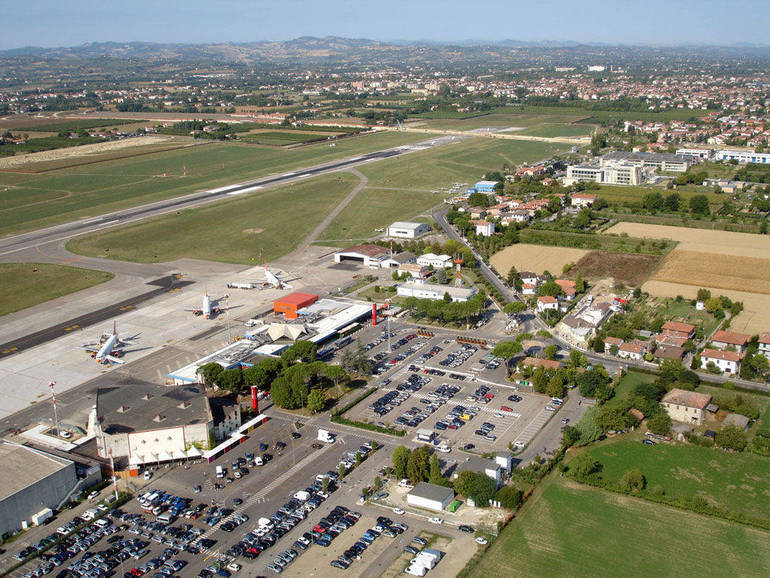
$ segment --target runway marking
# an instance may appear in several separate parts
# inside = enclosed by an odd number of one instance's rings
[[[120,308],[120,311],[125,311],[133,308],[133,305],[127,305]]]
[[[6,349],[1,352],[4,354],[6,354],[18,351],[18,347],[11,347],[13,348]]]
[[[76,324],[68,327],[66,327],[63,329],[66,331],[71,331],[76,329],[80,326]]]

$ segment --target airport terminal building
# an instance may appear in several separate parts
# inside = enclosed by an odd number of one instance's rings
[[[28,527],[44,522],[68,495],[78,482],[75,463],[39,450],[6,441],[0,441],[0,515],[0,535],[6,536]]]

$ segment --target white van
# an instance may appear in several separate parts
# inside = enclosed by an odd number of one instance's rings
[[[176,520],[176,516],[173,515],[169,513],[166,513],[162,514],[157,517],[157,521],[168,525],[172,523]]]
[[[255,464],[258,466],[262,466],[264,465],[264,461],[262,457],[260,456],[256,456],[254,459]]]

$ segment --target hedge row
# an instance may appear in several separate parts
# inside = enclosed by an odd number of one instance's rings
[[[352,420],[342,417],[342,415],[378,390],[375,386],[357,397],[332,414],[330,421],[337,424],[346,425],[380,433],[402,437],[405,435],[405,431],[392,428],[383,427],[368,423]]]

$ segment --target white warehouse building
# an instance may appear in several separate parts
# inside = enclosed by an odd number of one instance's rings
[[[432,253],[427,253],[416,258],[416,261],[418,265],[429,267],[433,267],[434,269],[445,268],[451,268],[454,264],[451,256],[443,254],[439,255]]]
[[[443,300],[445,294],[449,294],[453,302],[465,302],[476,294],[475,288],[458,288],[453,286],[418,282],[414,281],[408,281],[397,285],[397,295],[404,297],[414,297],[420,299]]]
[[[450,488],[434,484],[424,482],[420,482],[408,493],[406,501],[408,505],[415,507],[423,508],[434,511],[439,512],[443,511],[451,502],[455,497],[454,491]]]
[[[741,164],[755,163],[758,164],[766,164],[770,163],[770,153],[757,153],[752,150],[725,150],[716,151],[716,159],[720,161],[729,161],[734,160]]]
[[[395,222],[387,228],[387,236],[397,238],[402,238],[413,239],[430,232],[431,228],[427,223],[408,222]]]

